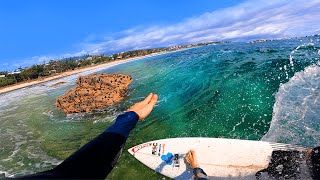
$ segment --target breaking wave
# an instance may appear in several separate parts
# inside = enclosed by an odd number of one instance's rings
[[[273,110],[273,115],[269,131],[264,136],[262,140],[266,141],[279,142],[303,145],[303,146],[312,147],[320,144],[320,136],[319,132],[320,128],[320,116],[319,118],[320,110],[320,69],[319,64],[308,66],[304,71],[298,72],[286,83],[281,85],[275,96],[275,102]]]

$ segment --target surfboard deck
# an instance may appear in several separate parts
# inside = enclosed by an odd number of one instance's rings
[[[291,171],[283,168],[283,164],[290,166],[289,169],[296,165],[296,162],[302,162],[305,160],[306,148],[293,145],[259,141],[243,140],[216,138],[172,138],[170,139],[164,139],[147,142],[128,149],[128,152],[145,165],[159,173],[174,179],[191,179],[193,175],[192,171],[185,160],[186,153],[191,149],[196,151],[200,166],[207,174],[209,178],[215,179],[219,178],[226,179],[256,179],[256,173],[267,168],[271,171],[275,171],[275,176],[282,173],[282,171],[290,175]],[[299,169],[299,167],[294,167],[294,168]],[[289,160],[293,158],[292,162]]]

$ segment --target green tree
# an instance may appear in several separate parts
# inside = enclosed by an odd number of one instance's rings
[[[9,85],[17,83],[16,82],[16,80],[12,77],[6,77],[4,78],[0,78],[0,87],[8,86]]]

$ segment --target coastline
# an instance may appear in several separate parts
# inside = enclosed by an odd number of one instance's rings
[[[122,60],[118,60],[111,62],[104,63],[82,68],[64,72],[59,74],[48,77],[41,78],[32,80],[31,81],[23,82],[5,87],[1,88],[0,89],[0,95],[5,93],[13,91],[19,89],[39,84],[53,80],[76,74],[100,68],[112,66],[129,62],[137,60],[144,58],[152,57],[156,56],[173,52],[181,51],[182,50],[186,50],[187,48],[186,49],[182,49],[175,51],[169,51],[149,54],[149,55],[134,57]]]

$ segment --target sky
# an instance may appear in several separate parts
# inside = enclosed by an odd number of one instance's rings
[[[128,50],[170,46],[184,44],[213,41],[247,41],[257,39],[280,38],[320,34],[320,0],[224,0],[199,0],[195,1],[189,0],[163,0],[159,1],[141,0],[119,0],[115,1],[95,0],[86,1],[82,0],[30,0],[26,1],[16,0],[0,0],[0,71],[6,70],[10,71],[20,67],[25,67],[45,62],[53,59],[90,54],[109,54]]]

